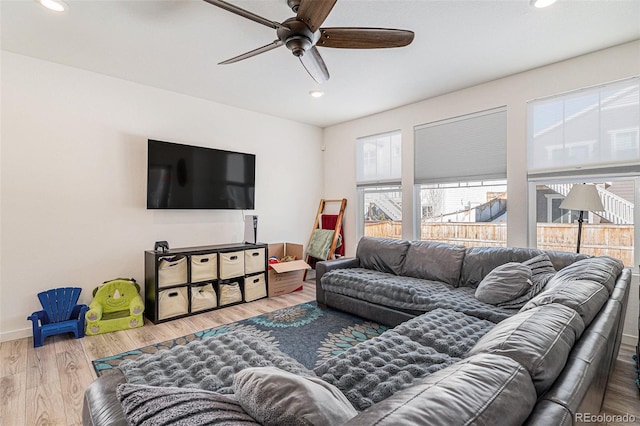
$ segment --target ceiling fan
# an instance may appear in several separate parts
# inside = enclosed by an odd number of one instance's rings
[[[266,45],[219,63],[228,64],[243,60],[271,50],[284,45],[299,59],[304,67],[314,80],[320,83],[329,80],[329,72],[317,48],[322,47],[360,49],[387,48],[406,46],[413,41],[414,35],[412,31],[395,29],[377,28],[341,27],[333,28],[321,28],[322,24],[330,13],[337,0],[287,0],[287,4],[297,15],[280,23],[270,20],[222,0],[203,0],[208,3],[276,30],[277,39]]]

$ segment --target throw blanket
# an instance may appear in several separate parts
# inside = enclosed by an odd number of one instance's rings
[[[356,409],[361,411],[405,388],[412,386],[416,381],[456,362],[468,352],[482,336],[495,326],[494,323],[457,312],[441,309],[436,309],[399,325],[370,340],[363,342],[332,358],[314,370],[321,378],[339,388]]]
[[[128,383],[142,384],[155,386],[197,388],[213,391],[224,394],[231,394],[234,374],[246,368],[273,366],[292,373],[305,376],[315,376],[315,374],[268,342],[264,342],[261,338],[242,332],[237,331],[214,336],[206,340],[198,341],[164,350],[120,363],[119,367],[123,372]]]
[[[439,308],[449,309],[482,319],[497,323],[515,314],[517,310],[502,308],[478,301],[474,295],[475,289],[467,287],[456,288],[442,282],[395,275],[363,268],[350,268],[330,271],[324,274],[321,279],[321,285],[325,291],[352,297],[381,305],[410,310],[426,312]]]

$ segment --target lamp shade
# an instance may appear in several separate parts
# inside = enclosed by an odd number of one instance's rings
[[[604,208],[596,186],[591,184],[574,184],[570,191],[561,204],[560,208],[569,210],[584,211],[603,211]]]

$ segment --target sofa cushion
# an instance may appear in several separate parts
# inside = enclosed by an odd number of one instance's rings
[[[384,425],[388,426],[411,425],[449,426],[453,424],[466,425],[516,425],[523,424],[536,403],[536,392],[528,373],[523,366],[509,358],[490,354],[480,354],[450,366],[421,380],[413,386],[398,393],[351,419],[345,426],[361,426]]]
[[[576,280],[574,281],[565,281],[559,282],[554,286],[545,290],[537,296],[529,301],[520,311],[525,311],[534,307],[555,303],[564,305],[574,310],[581,316],[585,326],[588,326],[600,310],[607,300],[609,296],[608,292],[604,286],[596,282],[588,280]]]
[[[580,260],[560,270],[548,284],[548,288],[552,288],[563,282],[574,280],[591,280],[603,285],[610,294],[613,291],[617,277],[619,276],[624,267],[623,263],[619,260],[608,256],[603,256]]]
[[[425,280],[412,277],[396,276],[391,274],[360,268],[350,268],[331,271],[322,275],[321,286],[327,295],[333,293],[387,307],[405,310],[426,312],[439,308],[449,309],[460,312],[497,323],[510,316],[514,315],[515,311],[484,303],[476,299],[472,287],[456,288],[442,282]]]
[[[516,262],[520,263],[545,253],[541,250],[536,249],[520,248],[494,247],[468,247],[466,251],[461,271],[460,281],[459,285],[469,287],[475,288],[489,272],[501,265],[510,262]]]
[[[402,267],[409,245],[409,241],[368,237],[364,236],[360,240],[357,247],[356,256],[360,261],[361,267],[394,274],[400,276]]]
[[[485,353],[491,353],[508,357],[518,362],[528,370],[539,396],[550,387],[562,370],[573,346],[584,330],[584,323],[578,314],[573,310],[565,306],[557,304],[550,304],[522,312],[500,323],[481,338],[470,352],[469,356]]]
[[[259,425],[250,415],[245,412],[240,404],[231,396],[204,390],[173,387],[160,387],[125,383],[118,385],[116,393],[129,424],[133,426],[151,426],[171,424],[176,425],[195,425],[199,424],[216,425],[230,424]]]
[[[341,425],[358,414],[341,392],[334,386],[316,377],[302,377],[275,368],[267,367],[246,369],[236,374],[234,380],[235,394],[243,408],[262,425],[269,426],[294,425],[315,425],[320,426]]]
[[[438,242],[424,241],[411,241],[402,268],[401,274],[405,276],[409,276],[428,280],[441,281],[454,286],[457,286],[464,257],[466,252],[465,247]]]
[[[531,277],[532,285],[526,293],[511,300],[496,304],[497,306],[510,309],[520,309],[530,300],[542,291],[550,280],[555,275],[556,271],[547,253],[545,253],[523,262],[521,264],[531,268],[532,275]]]
[[[180,345],[164,350],[160,350],[152,354],[145,354],[134,360],[125,360],[118,365],[129,383],[159,386],[174,386],[205,389],[225,394],[233,393],[232,387],[234,374],[246,368],[272,366],[304,376],[315,374],[300,363],[283,352],[261,336],[238,330],[231,333],[217,334],[206,339],[193,341],[185,345]]]
[[[486,303],[497,305],[514,299],[529,291],[532,286],[532,272],[529,267],[517,262],[510,262],[497,267],[488,274],[479,284],[475,291],[475,297],[479,300]]]

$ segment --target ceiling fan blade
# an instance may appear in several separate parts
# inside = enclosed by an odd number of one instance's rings
[[[229,64],[237,62],[257,55],[271,50],[283,45],[285,43],[280,40],[276,40],[271,43],[243,54],[224,61],[219,63],[218,65],[225,64]]]
[[[310,49],[306,51],[303,55],[299,57],[302,64],[310,75],[316,82],[321,83],[329,80],[329,73],[325,63],[315,46]]]
[[[269,20],[251,12],[234,5],[222,0],[203,0],[206,2],[213,5],[221,8],[230,12],[264,25],[274,29],[278,29],[282,27],[280,23],[273,21]]]
[[[395,29],[373,28],[353,28],[343,27],[341,28],[321,28],[320,33],[320,38],[315,46],[325,47],[338,48],[365,49],[402,47],[411,43],[415,37],[413,31]]]
[[[323,23],[331,11],[337,1],[338,0],[302,0],[297,11],[297,18],[308,25],[312,32],[315,32]]]

